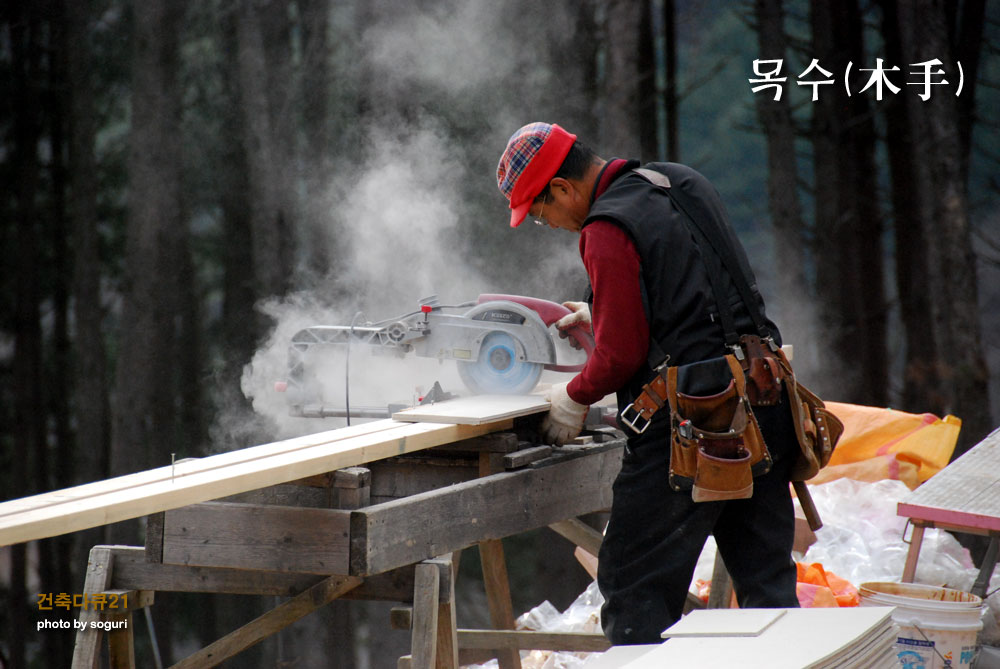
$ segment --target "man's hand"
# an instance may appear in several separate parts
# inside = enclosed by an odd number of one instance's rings
[[[567,383],[552,386],[545,398],[551,402],[550,411],[543,420],[541,427],[545,442],[561,446],[574,439],[582,430],[589,407],[578,403],[571,399],[567,392]]]
[[[559,319],[555,324],[561,338],[569,338],[569,343],[573,348],[580,349],[581,346],[576,339],[568,336],[566,330],[574,326],[579,325],[589,332],[592,330],[591,317],[589,306],[586,302],[574,302],[568,301],[561,304],[572,312]]]

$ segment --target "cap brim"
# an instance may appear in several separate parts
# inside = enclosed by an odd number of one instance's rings
[[[510,227],[515,228],[519,226],[525,219],[533,203],[533,200],[529,200],[516,207],[511,207]]]

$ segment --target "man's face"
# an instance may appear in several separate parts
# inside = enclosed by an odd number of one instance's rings
[[[550,183],[549,191],[535,200],[527,215],[540,225],[546,225],[554,229],[563,229],[578,233],[582,228],[589,207],[585,207],[581,210],[579,198],[575,188],[569,187],[564,183],[556,184],[557,179]]]

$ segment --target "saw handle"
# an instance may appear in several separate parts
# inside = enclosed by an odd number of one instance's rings
[[[483,294],[478,297],[477,304],[492,301],[507,301],[516,303],[526,307],[536,312],[548,328],[562,317],[573,312],[561,304],[538,298],[524,296],[495,294]],[[592,334],[582,325],[576,324],[563,331],[569,337],[575,340],[586,354],[588,358],[592,355],[595,345]],[[543,369],[560,372],[580,372],[585,364],[568,365],[552,364],[546,364]]]

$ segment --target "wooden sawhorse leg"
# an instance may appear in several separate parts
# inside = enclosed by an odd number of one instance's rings
[[[135,669],[133,617],[132,613],[153,604],[153,591],[131,591],[109,590],[116,546],[95,546],[90,552],[83,594],[84,600],[79,619],[72,664],[73,669],[94,669],[98,666],[103,634],[108,633],[109,661],[111,669]]]
[[[454,556],[427,560],[415,565],[414,590],[412,613],[410,622],[411,634],[411,654],[399,659],[398,669],[458,669],[458,649],[454,586],[457,560]]]

